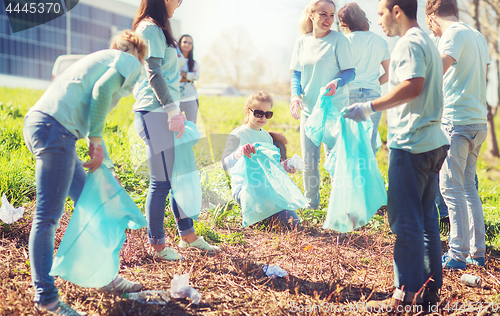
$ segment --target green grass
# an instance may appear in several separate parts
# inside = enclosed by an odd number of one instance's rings
[[[212,152],[207,156],[202,143],[195,148],[200,162],[204,207],[209,210],[212,217],[207,219],[206,223],[200,224],[196,227],[203,235],[216,241],[238,240],[238,236],[215,236],[211,231],[212,227],[224,227],[224,220],[241,221],[238,206],[231,202],[230,189],[226,174],[220,169],[220,152],[225,144],[224,136],[243,123],[245,97],[212,97],[200,96],[200,116],[197,124],[207,137],[204,141],[210,141]],[[35,183],[34,179],[35,163],[33,156],[25,146],[22,132],[23,118],[28,109],[36,102],[43,92],[39,90],[0,88],[0,118],[2,122],[0,129],[0,193],[4,192],[15,207],[33,201],[35,197]],[[147,168],[143,142],[136,133],[133,123],[134,116],[132,109],[134,98],[130,96],[121,100],[118,106],[108,115],[104,135],[109,151],[123,186],[143,211],[148,187]],[[500,249],[500,199],[499,195],[500,177],[500,164],[498,159],[484,159],[481,154],[478,163],[479,193],[483,203],[488,239],[488,245]],[[289,157],[297,154],[301,156],[299,130],[299,122],[289,116],[288,101],[276,99],[274,103],[274,115],[264,129],[283,133],[288,140],[287,151]],[[322,198],[320,211],[302,210],[298,211],[302,218],[313,224],[323,223],[331,188],[328,174],[322,166],[324,162],[323,154],[320,168],[321,180],[320,191]],[[384,113],[379,130],[384,144],[376,156],[382,175],[387,184],[388,152],[385,146],[387,129]],[[77,143],[77,151],[82,160],[86,160],[87,144],[82,140]],[[290,177],[302,190],[302,176],[297,174]],[[497,136],[500,136],[500,120],[497,116],[496,121]],[[481,150],[485,151],[486,143]]]

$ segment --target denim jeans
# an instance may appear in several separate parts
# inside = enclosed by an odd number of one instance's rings
[[[366,102],[374,100],[382,96],[376,90],[370,89],[359,88],[354,90],[349,90],[349,100],[350,104],[361,102]],[[381,118],[382,112],[376,112],[370,117],[373,123],[373,127],[372,132],[370,139],[373,152],[376,154],[378,149],[377,147],[378,129]]]
[[[320,201],[319,184],[320,186],[320,174],[319,170],[321,147],[314,144],[305,134],[305,124],[309,116],[302,111],[300,125],[300,136],[302,156],[305,164],[303,174],[304,194],[312,209],[318,209]],[[324,149],[327,154],[329,150],[325,144]]]
[[[181,101],[180,104],[180,111],[185,113],[186,119],[196,124],[197,116],[199,105],[198,99],[194,100],[186,101]]]
[[[148,235],[150,244],[165,244],[165,232],[163,227],[165,212],[166,200],[171,188],[170,176],[173,168],[175,154],[174,147],[174,133],[168,129],[168,115],[160,108],[160,112],[153,112],[141,111],[135,112],[134,122],[136,130],[146,145],[146,153],[148,162],[150,179],[148,194],[146,200],[145,211],[148,223]],[[181,237],[194,232],[193,220],[185,215],[172,196],[170,196],[170,205],[177,223],[178,232]]]
[[[456,260],[465,262],[467,257],[480,258],[485,256],[485,230],[483,210],[476,186],[475,176],[477,159],[481,145],[485,141],[487,134],[486,124],[459,125],[443,125],[441,125],[450,143],[450,150],[443,165],[440,175],[441,192],[449,211],[450,224],[449,255]]]
[[[391,230],[397,235],[394,250],[394,265],[395,287],[406,294],[404,300],[412,300],[414,294],[418,291],[431,276],[434,281],[430,281],[427,286],[429,291],[436,292],[442,285],[441,250],[441,245],[439,233],[439,219],[434,201],[437,188],[438,174],[446,155],[448,146],[443,146],[432,151],[416,154],[399,149],[391,149],[388,175],[389,180],[387,212]]]
[[[39,112],[33,112],[26,118],[23,131],[25,142],[28,148],[35,156],[36,162],[35,171],[37,203],[29,238],[29,250],[31,274],[35,292],[34,301],[41,305],[46,305],[58,300],[58,291],[54,283],[54,277],[49,275],[52,265],[54,249],[54,241],[56,228],[64,210],[64,204],[69,193],[75,204],[81,194],[86,177],[86,173],[76,153],[75,145],[77,138],[49,115]]]

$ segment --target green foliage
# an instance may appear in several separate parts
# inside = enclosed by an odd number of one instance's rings
[[[212,226],[221,228],[225,228],[227,224],[233,223],[241,223],[241,217],[240,213],[242,208],[234,201],[230,201],[224,204],[220,204],[216,207],[210,211],[211,222]]]
[[[242,243],[242,237],[237,233],[225,235],[216,231],[231,225],[241,225],[240,207],[232,200],[228,176],[220,167],[221,154],[225,144],[225,136],[235,128],[243,124],[245,97],[212,97],[200,96],[200,118],[197,124],[202,132],[202,138],[195,148],[195,152],[200,169],[200,176],[202,184],[203,208],[210,211],[196,225],[197,232],[213,242]],[[23,136],[23,119],[26,112],[36,102],[43,92],[39,90],[0,88],[0,178],[0,193],[4,192],[11,203],[17,206],[33,201],[35,197],[35,159],[25,146]],[[122,99],[118,105],[107,117],[104,136],[111,158],[115,164],[116,171],[124,187],[140,208],[144,208],[149,183],[145,147],[134,127],[133,96]],[[486,160],[480,155],[477,166],[477,172],[479,180],[479,194],[483,204],[487,234],[487,245],[500,249],[500,199],[499,195],[500,177],[500,164]],[[273,108],[274,116],[265,127],[266,130],[280,132],[288,139],[287,152],[289,157],[298,154],[302,156],[300,147],[299,122],[293,119],[289,113],[288,100],[275,99]],[[324,153],[321,158],[320,167],[321,182],[320,187],[321,201],[320,210],[298,209],[299,216],[310,224],[321,225],[325,219],[331,187],[329,175],[323,167],[325,158]],[[377,159],[382,176],[387,184],[388,154],[386,143],[387,126],[384,112],[379,129],[383,145],[377,154]],[[177,236],[177,228],[167,200],[166,209],[165,228],[170,235]],[[77,153],[82,160],[88,160],[88,146],[83,139],[77,142]],[[369,224],[371,228],[378,229],[383,223],[384,218],[375,216]],[[302,174],[289,175],[299,188],[303,189]],[[500,133],[500,119],[496,118],[497,133]],[[67,203],[67,207],[71,208],[71,203]],[[484,143],[482,153],[486,149]]]

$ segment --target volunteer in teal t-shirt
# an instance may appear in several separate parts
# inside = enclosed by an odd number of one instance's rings
[[[31,274],[35,295],[34,300],[41,309],[61,315],[76,316],[80,314],[58,299],[58,290],[55,285],[53,276],[49,275],[53,260],[56,227],[63,213],[68,194],[76,204],[82,192],[86,177],[85,166],[91,172],[95,171],[105,159],[105,166],[112,168],[113,164],[109,158],[102,136],[106,116],[122,97],[131,93],[133,87],[139,76],[144,55],[147,48],[143,40],[131,31],[127,30],[120,33],[112,40],[111,49],[99,51],[84,57],[76,62],[57,77],[26,115],[23,131],[27,147],[35,155],[36,161],[35,170],[37,202],[30,235],[29,244]],[[117,276],[110,284],[99,290],[106,292],[133,292],[141,289],[142,285]],[[89,139],[89,155],[91,160],[82,164],[76,152],[76,140],[85,138]]]
[[[401,308],[403,304],[421,303],[425,306],[438,304],[440,300],[439,291],[442,286],[441,247],[437,210],[434,203],[439,171],[446,156],[448,141],[440,127],[443,103],[442,94],[442,77],[443,69],[440,55],[430,38],[420,29],[416,19],[417,14],[417,0],[396,0],[392,1],[380,0],[378,8],[379,22],[387,36],[401,36],[392,53],[389,70],[389,93],[371,102],[356,103],[343,110],[344,116],[359,121],[368,119],[376,111],[388,110],[388,145],[390,152],[388,176],[389,180],[387,212],[390,226],[396,237],[394,249],[394,274],[396,290],[389,300],[368,302],[367,306],[385,309],[389,305],[395,308]]]
[[[349,100],[350,104],[369,101],[373,100],[381,96],[381,85],[386,83],[388,79],[388,72],[390,55],[387,42],[381,37],[369,31],[369,23],[365,13],[356,3],[352,2],[347,4],[339,10],[338,14],[340,25],[351,45],[352,56],[355,66],[356,78],[348,84],[349,92]],[[378,112],[371,116],[373,127],[370,139],[373,152],[376,154],[378,150],[378,129],[381,117],[381,112]],[[384,70],[384,74],[380,75],[380,68],[381,64]]]
[[[311,2],[304,10],[300,24],[301,30],[304,34],[297,38],[292,55],[290,67],[293,71],[291,82],[291,96],[290,113],[296,119],[300,119],[300,134],[302,154],[305,162],[304,179],[304,187],[305,195],[312,209],[318,209],[320,202],[319,185],[320,181],[319,166],[321,148],[305,136],[305,122],[311,113],[316,102],[320,96],[320,89],[324,87],[330,91],[326,94],[332,97],[332,102],[339,110],[349,104],[349,95],[347,84],[355,78],[354,64],[352,60],[350,44],[343,34],[330,29],[334,21],[335,11],[335,3],[331,0],[321,0]],[[303,110],[299,115],[299,108]],[[325,151],[329,150],[325,146]]]
[[[245,114],[244,125],[239,126],[231,132],[227,139],[223,157],[222,166],[224,170],[230,170],[236,165],[237,161],[245,155],[251,159],[252,153],[256,154],[255,143],[264,143],[273,144],[273,140],[270,134],[263,128],[272,117],[273,113],[271,110],[274,102],[268,92],[258,91],[251,94],[245,103]],[[242,210],[243,224],[245,225],[246,216],[253,218],[258,217],[269,220],[272,224],[276,224],[289,229],[295,228],[300,221],[298,216],[294,210],[278,210],[278,212],[273,214],[270,209],[266,208],[260,211],[265,214],[260,214],[252,209],[246,209]],[[231,192],[234,199],[237,203],[241,205],[241,193],[244,181],[243,177],[235,175],[231,175]],[[288,166],[289,158],[280,163],[286,172],[295,173],[295,168]],[[260,199],[263,197],[257,196],[251,198]],[[259,201],[264,203],[267,201]],[[274,205],[274,202],[269,204]]]
[[[466,263],[485,266],[485,233],[483,209],[476,186],[476,164],[480,149],[487,136],[486,82],[487,68],[490,61],[487,44],[481,33],[458,20],[454,3],[450,0],[443,0],[438,2],[429,1],[426,7],[427,24],[435,36],[439,38],[438,49],[441,55],[444,71],[443,85],[444,105],[442,127],[450,143],[450,150],[440,173],[440,190],[448,209],[450,228],[449,250],[442,258],[443,269],[466,269]]]
[[[165,232],[163,225],[165,214],[166,201],[171,188],[171,176],[173,172],[175,150],[192,150],[185,146],[174,148],[174,137],[180,138],[184,132],[184,123],[186,119],[179,109],[180,92],[179,86],[180,68],[177,53],[177,44],[172,34],[169,20],[182,2],[181,0],[167,0],[163,1],[149,0],[143,0],[140,5],[138,13],[133,22],[133,29],[145,38],[148,48],[148,53],[145,60],[142,76],[134,89],[134,95],[136,102],[133,107],[135,112],[134,121],[136,130],[145,143],[150,177],[148,194],[146,200],[145,211],[148,222],[148,240],[151,247],[151,252],[154,257],[164,260],[173,261],[184,259],[175,249],[166,246]],[[170,193],[170,205],[177,223],[178,232],[181,237],[179,248],[195,247],[199,249],[213,253],[221,249],[209,244],[195,233],[193,220],[188,217]],[[191,192],[183,192],[180,194],[191,194]],[[178,133],[175,137],[174,132]]]

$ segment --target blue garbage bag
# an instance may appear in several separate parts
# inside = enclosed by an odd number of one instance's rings
[[[83,190],[74,209],[72,216],[54,259],[50,275],[60,277],[82,287],[102,287],[113,281],[118,274],[120,260],[119,253],[126,238],[125,228],[138,229],[147,225],[146,219],[134,202],[116,180],[109,169],[102,164],[97,170],[87,175]]]
[[[197,220],[201,210],[202,198],[202,192],[200,179],[197,165],[193,149],[193,146],[199,141],[201,134],[193,122],[186,121],[184,133],[181,138],[174,137],[175,157],[171,180],[171,193],[183,213],[194,220]]]
[[[240,199],[242,210],[242,227],[254,224],[271,216],[283,210],[294,210],[307,207],[309,205],[302,193],[289,177],[286,172],[280,164],[280,153],[278,148],[272,144],[256,142],[254,145],[257,152],[250,158],[245,156],[237,162],[235,166],[229,170],[232,175],[243,178],[243,184],[240,193]]]
[[[324,95],[328,92],[325,88],[321,88],[320,92],[320,96],[317,101],[310,116],[308,118],[305,124],[305,134],[316,146],[320,146],[321,141],[331,149],[335,144],[337,135],[340,129],[339,122],[340,113],[339,111],[332,101],[332,97]]]
[[[331,192],[327,214],[323,227],[341,232],[351,231],[368,223],[380,207],[387,204],[387,197],[385,184],[380,173],[376,159],[371,147],[370,136],[374,124],[370,121],[357,123],[340,115],[339,120],[341,128],[335,144],[327,158],[324,166],[331,176]]]

